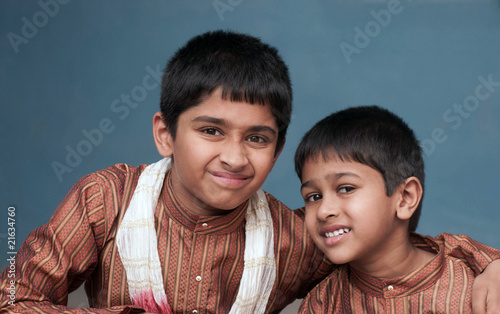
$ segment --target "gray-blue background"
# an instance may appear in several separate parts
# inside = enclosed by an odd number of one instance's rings
[[[464,233],[486,244],[500,248],[500,189],[500,10],[499,1],[305,1],[253,1],[248,0],[162,1],[8,1],[0,1],[0,165],[0,258],[2,269],[7,265],[7,208],[15,207],[17,249],[30,231],[46,222],[69,189],[81,176],[116,163],[124,162],[134,165],[159,160],[151,134],[151,120],[159,105],[159,88],[147,69],[162,69],[173,52],[191,37],[203,32],[221,28],[250,33],[277,47],[289,66],[294,88],[294,113],[285,149],[264,187],[292,208],[302,206],[298,181],[293,171],[293,153],[300,138],[317,120],[334,111],[351,105],[378,104],[393,110],[404,118],[428,146],[426,155],[427,189],[419,232],[434,235],[441,232]],[[85,132],[98,128],[103,119],[108,119],[110,132],[90,147],[85,146]],[[67,148],[82,151],[87,155],[69,165],[66,160]],[[58,178],[52,166],[55,161],[69,168]],[[126,113],[122,95],[131,95],[135,104]],[[341,49],[341,45],[358,49],[348,59]],[[496,86],[482,87],[480,77],[497,82]],[[454,112],[454,103],[463,107],[464,99],[468,109]],[[437,134],[433,144],[429,144],[433,131]],[[362,40],[360,31],[371,35]]]

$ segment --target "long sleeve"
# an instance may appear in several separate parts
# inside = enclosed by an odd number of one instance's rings
[[[0,312],[5,313],[118,313],[124,311],[130,313],[130,306],[120,306],[107,309],[71,309],[67,308],[68,293],[78,288],[91,274],[98,265],[99,252],[106,237],[105,198],[102,187],[93,176],[87,176],[78,181],[73,187],[56,210],[48,223],[34,230],[26,239],[22,245],[16,257],[15,288],[15,304],[9,304],[12,278],[8,278],[7,269],[1,275],[0,294]]]

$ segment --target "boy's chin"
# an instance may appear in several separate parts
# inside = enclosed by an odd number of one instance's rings
[[[343,254],[338,252],[339,251],[331,251],[333,252],[328,252],[325,254],[328,259],[333,263],[339,265],[350,263],[352,260],[353,259],[349,256],[343,256]]]
[[[217,203],[213,204],[212,209],[212,211],[216,212],[220,212],[222,214],[228,213],[237,208],[245,202],[243,201],[241,202],[227,202]]]
[[[228,201],[224,201],[210,202],[210,204],[205,204],[205,207],[208,215],[224,215],[229,213],[238,207],[246,201],[244,200],[240,202],[236,201],[237,202]]]
[[[230,211],[237,208],[249,200],[256,192],[250,193],[241,192],[241,191],[237,193],[222,194],[220,198],[212,198],[209,205],[213,208],[228,211]],[[242,195],[243,193],[248,195]]]

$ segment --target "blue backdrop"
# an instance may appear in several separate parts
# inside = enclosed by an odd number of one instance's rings
[[[285,149],[263,188],[294,209],[302,205],[298,181],[293,170],[293,154],[300,138],[314,123],[329,113],[352,105],[377,104],[388,108],[405,118],[424,144],[427,175],[427,187],[419,233],[435,235],[441,232],[467,234],[486,244],[500,248],[500,164],[500,3],[496,1],[423,0],[309,1],[212,0],[204,1],[81,1],[71,0],[9,1],[0,1],[0,128],[1,132],[0,169],[0,258],[3,270],[13,248],[8,248],[8,214],[14,212],[16,251],[29,232],[45,223],[71,186],[83,175],[122,162],[134,165],[159,160],[151,134],[152,117],[159,107],[159,73],[172,53],[194,35],[210,30],[227,29],[250,33],[277,47],[289,66],[294,88],[294,112]]]

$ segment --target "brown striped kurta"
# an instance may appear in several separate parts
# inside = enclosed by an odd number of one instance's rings
[[[47,224],[37,229],[27,237],[16,258],[16,302],[14,306],[8,307],[9,311],[19,310],[36,313],[67,313],[67,292],[74,290],[84,282],[92,309],[71,309],[71,312],[111,313],[132,310],[125,273],[115,242],[117,229],[131,198],[139,177],[145,166],[134,167],[121,164],[89,175],[78,181],[59,206]],[[166,179],[155,214],[155,224],[157,233],[159,254],[167,297],[173,311],[179,313],[193,312],[202,313],[228,313],[237,294],[244,266],[245,230],[245,217],[246,203],[225,215],[206,217],[193,215],[179,203],[171,187],[170,173]],[[280,310],[297,298],[305,296],[309,290],[332,270],[332,265],[323,260],[323,256],[306,233],[302,211],[292,211],[267,193],[274,227],[274,243],[277,266],[277,277],[267,305],[267,312]],[[0,309],[6,308],[9,300],[9,281],[5,271],[2,275]]]
[[[492,248],[484,247],[480,244],[471,240],[465,240],[463,236],[456,236],[448,234],[442,234],[435,238],[413,234],[411,240],[414,245],[430,251],[437,254],[430,262],[411,273],[397,278],[385,280],[372,277],[358,272],[346,265],[341,266],[336,269],[307,295],[300,307],[299,313],[416,313],[472,313],[471,293],[475,272],[469,265],[482,265],[500,257],[500,251]],[[476,255],[465,253],[477,245],[481,246],[483,251]]]

